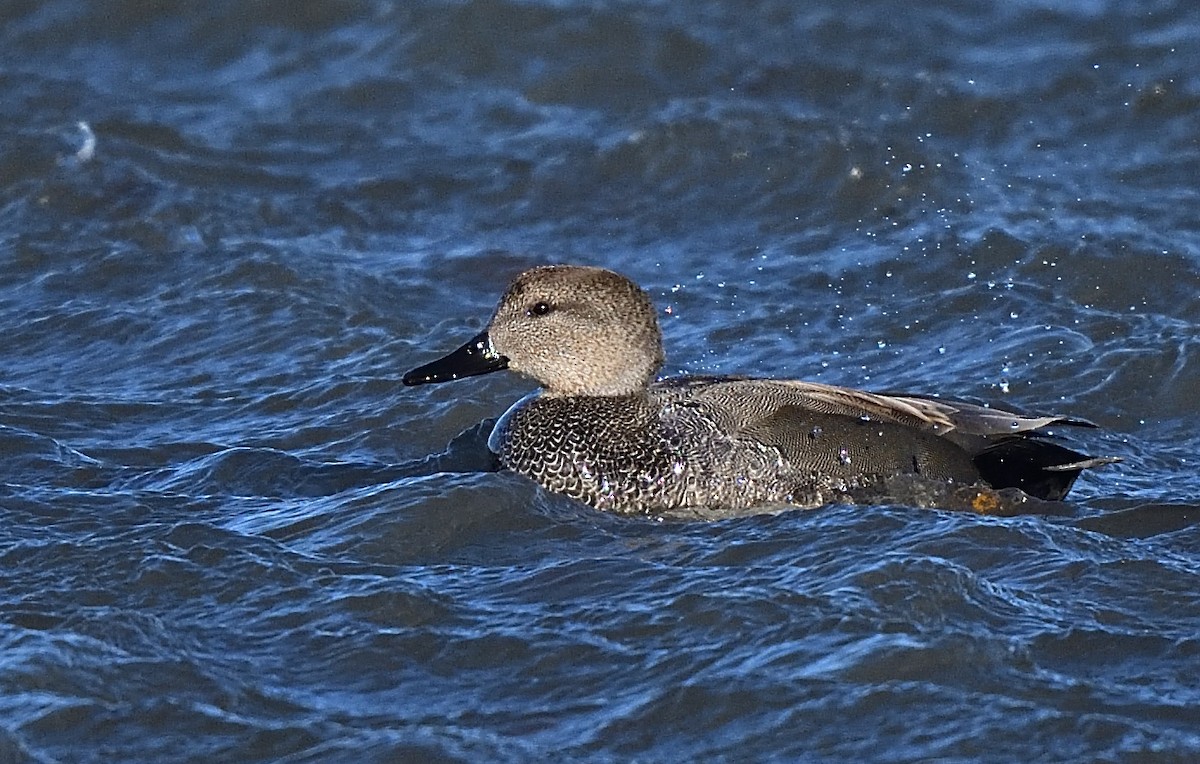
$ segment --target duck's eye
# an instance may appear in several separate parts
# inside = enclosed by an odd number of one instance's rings
[[[531,306],[528,311],[529,315],[538,316],[543,316],[551,312],[552,308],[551,303],[540,301]]]

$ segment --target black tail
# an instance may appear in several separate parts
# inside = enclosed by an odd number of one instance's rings
[[[1118,461],[1116,457],[1091,457],[1052,442],[1034,437],[1016,437],[1001,440],[975,456],[973,461],[985,482],[998,489],[1015,487],[1032,496],[1045,500],[1060,501],[1065,498],[1079,475],[1084,469]]]

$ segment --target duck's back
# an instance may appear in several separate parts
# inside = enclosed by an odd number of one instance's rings
[[[807,473],[817,486],[826,490],[879,483],[878,477],[907,476],[963,484],[984,483],[995,489],[1018,488],[1035,498],[1056,501],[1063,499],[1083,469],[1117,461],[1109,457],[1091,458],[1050,440],[1044,428],[1054,425],[1094,427],[1090,422],[1061,416],[1028,416],[959,401],[910,395],[883,394],[795,380],[702,377],[670,379],[656,383],[655,389],[662,400],[682,399],[703,408],[722,431],[738,439],[770,446],[801,475]]]
[[[717,378],[683,379],[660,382],[654,389],[667,413],[677,408],[691,409],[731,441],[748,449],[766,447],[777,453],[786,470],[825,488],[860,485],[877,475],[914,474],[934,479],[976,482],[980,476],[969,454],[959,445],[939,435],[933,425],[902,409],[873,413],[865,406],[823,397],[823,388],[787,381]],[[686,428],[695,417],[678,416],[679,425]]]

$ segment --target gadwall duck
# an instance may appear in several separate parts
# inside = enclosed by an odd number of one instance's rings
[[[663,362],[662,337],[652,302],[644,291],[623,275],[595,267],[552,265],[524,271],[508,286],[486,330],[449,355],[406,373],[404,385],[436,383],[508,368],[533,378],[542,388],[514,404],[497,422],[487,443],[503,467],[526,476],[546,488],[608,511],[649,513],[686,508],[741,510],[780,505],[809,507],[838,502],[877,503],[904,495],[906,502],[987,512],[1003,505],[1002,494],[1052,501],[1064,499],[1081,470],[1117,460],[1089,457],[1050,440],[1044,428],[1054,425],[1094,427],[1090,422],[1061,416],[1026,416],[967,403],[908,394],[882,394],[798,380],[689,376],[654,380]]]

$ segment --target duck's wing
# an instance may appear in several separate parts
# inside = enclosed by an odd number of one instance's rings
[[[688,378],[668,383],[687,391],[693,399],[711,401],[743,422],[772,415],[777,408],[785,406],[826,414],[893,423],[944,436],[957,433],[961,436],[1003,437],[1026,434],[1053,425],[1096,427],[1091,422],[1059,415],[1030,416],[959,401],[908,394],[885,394],[798,380],[771,380],[744,378]]]
[[[1110,457],[1091,457],[1054,442],[1043,429],[1055,425],[1096,427],[1088,421],[1058,415],[1030,416],[969,403],[905,394],[883,394],[802,381],[719,378],[659,382],[659,389],[679,405],[702,407],[705,419],[730,438],[744,439],[774,448],[790,463],[835,476],[865,471],[886,474],[912,473],[970,483],[981,479],[996,488],[1016,487],[1038,498],[1059,500],[1065,497],[1076,477],[1084,469],[1120,460]]]
[[[933,426],[943,426],[948,422],[951,430],[967,435],[991,437],[1026,434],[1054,425],[1062,425],[1095,428],[1096,424],[1083,419],[1061,415],[1025,415],[1002,409],[959,401],[908,394],[899,395],[867,393],[871,397],[884,401],[887,406],[917,409]]]
[[[967,483],[982,480],[997,489],[1016,487],[1033,496],[1051,501],[1064,499],[1081,470],[1120,460],[1112,457],[1089,457],[1052,440],[1044,429],[1053,425],[1096,427],[1088,421],[1058,415],[1029,416],[963,402],[905,394],[883,394],[802,381],[712,378],[663,383],[660,389],[680,405],[702,407],[705,419],[728,436],[774,447],[790,464],[836,477],[865,471],[883,474],[915,474]]]

